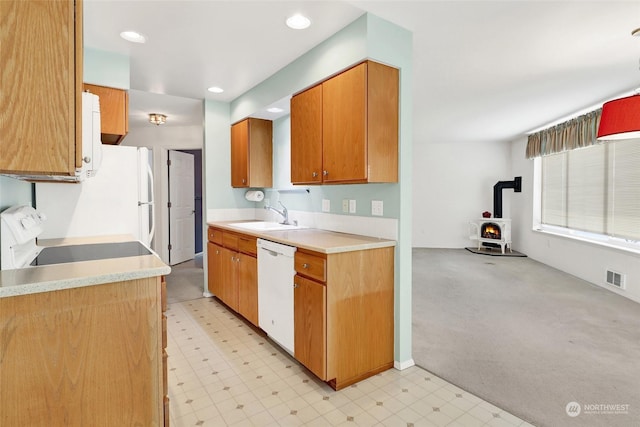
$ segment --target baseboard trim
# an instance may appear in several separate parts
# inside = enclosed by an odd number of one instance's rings
[[[394,361],[394,368],[398,370],[402,370],[415,366],[415,362],[412,358],[405,361],[400,362],[398,361]]]

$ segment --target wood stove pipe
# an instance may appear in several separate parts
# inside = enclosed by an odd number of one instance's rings
[[[495,184],[494,187],[493,201],[494,205],[493,214],[494,218],[502,218],[502,190],[505,188],[510,188],[514,189],[514,192],[521,192],[521,183],[522,177],[515,177],[513,181],[500,181]]]

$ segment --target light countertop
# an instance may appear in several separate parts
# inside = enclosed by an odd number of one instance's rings
[[[0,271],[0,297],[7,297],[81,287],[166,275],[172,270],[155,254],[148,255],[97,260],[40,266]],[[102,236],[82,238],[41,240],[37,243],[41,246],[61,246],[75,244],[107,243],[131,241],[136,240],[129,236]]]
[[[290,230],[264,231],[252,230],[231,225],[230,224],[242,222],[252,222],[250,221],[226,221],[222,222],[208,222],[208,225],[257,237],[291,246],[327,254],[362,250],[396,246],[396,241],[392,240],[311,228],[302,228]]]

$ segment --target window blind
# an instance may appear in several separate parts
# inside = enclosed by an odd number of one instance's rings
[[[541,222],[545,224],[632,240],[640,240],[640,139],[632,140],[611,141],[605,144],[591,146],[542,157],[542,165]]]

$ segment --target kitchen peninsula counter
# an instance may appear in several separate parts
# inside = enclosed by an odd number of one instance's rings
[[[168,425],[169,411],[166,342],[166,285],[161,276],[170,273],[170,269],[154,254],[128,256],[119,250],[109,251],[104,248],[115,243],[119,249],[136,240],[129,236],[104,236],[106,237],[40,241],[38,246],[56,246],[64,253],[75,251],[64,246],[74,246],[87,261],[77,261],[0,271],[0,368],[0,399],[3,405],[0,424],[9,426],[46,425],[92,426],[97,425],[129,426],[133,425],[156,426]],[[103,247],[83,247],[96,244],[108,244]],[[120,258],[100,258],[115,255]],[[77,258],[63,257],[64,261]]]
[[[208,222],[208,226],[217,227],[223,229],[257,237],[295,247],[326,254],[331,254],[396,246],[396,241],[392,240],[312,228],[301,228],[289,230],[280,230],[258,231],[232,225],[244,222],[256,222],[254,221],[216,221],[214,222]]]
[[[0,270],[0,298],[45,292],[140,279],[165,275],[170,273],[171,270],[157,255],[153,254],[147,255],[105,259],[30,267],[11,270]],[[126,242],[135,240],[130,236],[118,235],[80,238],[40,240],[38,245],[46,247],[85,244]]]

